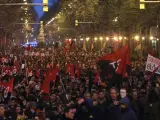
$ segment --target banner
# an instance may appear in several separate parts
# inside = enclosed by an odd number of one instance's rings
[[[127,69],[128,67],[126,66],[130,65],[130,58],[129,47],[127,46],[125,46],[120,49],[111,54],[108,54],[104,56],[99,58],[98,61],[98,63],[101,69],[101,73],[105,74],[104,75],[113,76],[114,73],[116,73],[123,76],[124,77],[128,77],[127,73]]]
[[[146,66],[145,70],[148,71],[152,72],[157,68],[156,72],[154,73],[160,74],[160,67],[158,68],[156,67],[160,66],[160,60],[159,59],[154,57],[150,55],[148,55]]]
[[[8,92],[12,92],[13,89],[14,79],[13,77],[9,82],[0,82],[0,87],[5,88],[6,91]]]

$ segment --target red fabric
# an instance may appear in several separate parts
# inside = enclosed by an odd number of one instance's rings
[[[29,44],[26,48],[27,51],[30,51],[31,47]]]
[[[97,84],[99,82],[100,78],[100,72],[98,71],[94,80],[94,83]]]
[[[12,92],[13,88],[14,78],[13,78],[8,82],[0,82],[0,86],[4,86],[6,89],[9,88],[9,92]]]
[[[51,76],[51,80],[55,81],[56,79],[57,73],[58,75],[59,70],[58,66],[55,66],[55,67],[52,72]]]
[[[40,74],[38,68],[36,70],[36,75],[39,79]]]
[[[129,47],[127,46],[125,46],[122,50],[123,53],[121,59],[122,59],[118,68],[117,73],[122,75],[124,77],[128,77],[127,70],[127,65],[130,65],[130,56]]]
[[[155,56],[156,55],[156,51],[157,50],[153,49],[149,52],[150,55]]]
[[[79,65],[77,63],[75,73],[77,76],[77,78],[80,78],[80,72]]]
[[[98,58],[98,60],[104,60],[115,61],[122,60],[120,62],[117,70],[116,73],[120,74],[124,77],[125,77],[129,76],[127,74],[126,68],[127,70],[127,65],[130,65],[130,54],[128,45],[121,48],[121,49],[111,54],[108,54],[102,57]]]
[[[44,93],[49,94],[50,90],[50,86],[51,74],[51,70],[49,71],[48,72],[45,77],[45,81],[44,79],[43,83],[41,87],[41,91]]]
[[[3,72],[6,74],[4,75],[9,75],[9,71],[10,71],[9,67],[5,66],[7,67],[3,67]]]
[[[74,77],[74,65],[72,64],[67,64],[66,74],[67,73],[69,73],[71,77]]]

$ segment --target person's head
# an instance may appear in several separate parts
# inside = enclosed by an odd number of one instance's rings
[[[128,110],[129,106],[129,100],[126,96],[124,99],[123,97],[120,101],[120,107],[122,112],[126,112]]]
[[[110,96],[113,102],[114,101],[118,99],[118,97],[119,94],[117,88],[114,87],[110,89]]]
[[[65,118],[72,119],[74,118],[75,114],[74,115],[75,111],[75,110],[71,108],[66,108],[64,112]]]
[[[77,92],[72,92],[71,94],[71,98],[74,102],[77,98]]]
[[[91,98],[91,94],[89,92],[85,93],[85,97],[84,95],[85,99],[90,99]]]
[[[52,101],[55,101],[56,99],[56,94],[52,94],[50,97],[51,102]]]
[[[127,92],[125,88],[121,88],[120,90],[120,94],[121,98],[123,98],[127,96]]]
[[[1,103],[0,108],[0,116],[3,116],[5,112],[4,104],[3,106]]]
[[[132,95],[133,100],[137,100],[138,96],[137,92],[135,90],[134,92],[133,90]]]
[[[37,114],[34,119],[35,120],[40,120]]]
[[[21,108],[20,105],[17,105],[16,108],[16,113],[20,113],[21,112]]]
[[[103,90],[101,90],[98,92],[98,96],[99,100],[104,100],[105,98],[105,94]]]
[[[93,92],[92,94],[92,98],[93,100],[97,100],[98,98],[98,96],[96,92]]]

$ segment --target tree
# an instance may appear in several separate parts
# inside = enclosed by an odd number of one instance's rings
[[[159,5],[148,5],[146,9],[144,10],[140,10],[139,7],[139,2],[135,0],[82,0],[65,0],[61,2],[61,6],[63,17],[63,19],[65,19],[63,26],[66,26],[75,29],[82,34],[85,33],[89,34],[89,33],[93,34],[100,33],[109,33],[122,31],[122,33],[126,34],[135,32],[139,32],[142,27],[145,26],[151,26],[157,24],[157,15],[159,11]],[[80,23],[76,29],[75,25],[75,20],[77,20],[83,22],[96,22],[93,24],[82,24]],[[114,19],[116,18],[118,19],[115,23]]]

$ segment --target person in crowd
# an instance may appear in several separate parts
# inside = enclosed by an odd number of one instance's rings
[[[108,108],[109,114],[108,112],[109,116],[109,119],[112,120],[119,120],[120,115],[119,100],[119,93],[117,88],[113,87],[112,87],[109,92],[110,96],[109,107]]]
[[[66,53],[62,48],[53,49],[43,48],[35,48],[27,52],[24,48],[13,48],[11,55],[7,55],[1,54],[0,58],[6,59],[0,61],[0,83],[6,85],[13,77],[14,79],[13,89],[11,90],[4,86],[0,86],[0,104],[4,104],[0,106],[0,119],[15,120],[21,119],[50,120],[60,120],[58,119],[67,120],[129,120],[160,120],[159,114],[160,108],[160,83],[156,73],[150,80],[144,80],[146,72],[144,72],[145,67],[144,59],[143,61],[139,58],[132,61],[132,68],[131,73],[127,78],[123,78],[109,75],[105,78],[100,75],[99,78],[98,84],[93,82],[98,71],[101,71],[96,63],[97,56],[101,56],[105,54],[105,52],[94,52],[82,51],[81,49],[77,48]],[[46,93],[41,89],[45,80],[53,73],[48,74],[48,72],[53,70],[56,66],[58,69],[56,76],[52,76],[51,79],[56,78],[49,83],[49,91]],[[118,81],[117,84],[113,82]],[[71,66],[66,69],[67,66]],[[24,52],[28,54],[23,54]],[[46,55],[44,54],[46,50]],[[111,78],[114,77],[114,80]]]
[[[122,99],[126,97],[127,97],[127,92],[125,88],[121,88],[120,91],[120,95]]]
[[[120,114],[121,112],[120,117],[118,120],[137,120],[137,117],[133,110],[130,108],[130,102],[128,98],[126,97],[123,98],[119,101],[120,105],[120,109],[121,111]]]
[[[8,120],[8,119],[5,114],[5,108],[3,104],[0,104],[0,120]],[[11,119],[10,118],[10,120],[11,120]]]
[[[75,115],[75,111],[76,112],[72,107],[68,107],[66,108],[65,108],[63,116],[62,116],[61,120],[76,120],[74,119]]]

